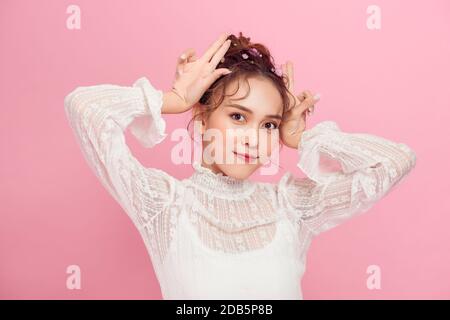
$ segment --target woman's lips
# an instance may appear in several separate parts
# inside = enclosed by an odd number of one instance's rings
[[[256,157],[252,156],[247,153],[243,154],[238,153],[234,151],[233,152],[234,154],[241,158],[242,158],[248,162],[251,160],[255,160],[259,157]]]

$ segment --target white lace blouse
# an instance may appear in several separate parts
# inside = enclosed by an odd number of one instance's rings
[[[341,131],[335,122],[324,121],[305,131],[298,147],[298,167],[306,174],[307,178],[297,178],[289,171],[276,183],[257,182],[241,180],[215,173],[197,162],[193,163],[194,172],[189,178],[180,180],[159,169],[144,167],[131,153],[126,144],[124,133],[127,127],[144,147],[150,148],[166,139],[166,124],[161,114],[163,92],[154,88],[147,78],[141,77],[131,87],[108,84],[78,87],[67,95],[64,102],[66,114],[86,160],[102,184],[127,213],[142,236],[154,267],[164,299],[302,299],[301,280],[305,270],[306,253],[313,237],[368,209],[402,180],[415,165],[416,155],[407,145],[364,133],[346,133]],[[320,159],[321,154],[337,160],[343,169],[327,173]]]

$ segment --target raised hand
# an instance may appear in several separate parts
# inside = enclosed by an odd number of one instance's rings
[[[297,95],[293,92],[294,86],[293,63],[290,61],[282,65],[283,74],[288,78],[288,88],[289,90],[295,98],[291,98],[291,106],[285,113],[283,120],[280,126],[280,136],[284,144],[292,148],[297,148],[299,141],[300,143],[301,136],[306,127],[306,116],[312,114],[314,105],[319,99],[320,96],[318,94],[314,96],[310,90],[305,90],[301,93]]]
[[[175,80],[174,80],[171,91],[178,97],[171,105],[171,111],[182,112],[189,110],[194,104],[198,102],[204,93],[220,76],[228,74],[231,70],[224,68],[215,69],[229,48],[231,41],[227,39],[227,34],[223,33],[206,51],[199,59],[196,58],[194,49],[190,48],[184,51],[177,61]]]

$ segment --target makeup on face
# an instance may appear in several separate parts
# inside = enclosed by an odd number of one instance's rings
[[[249,87],[245,82],[238,86],[238,81],[226,88],[226,96],[218,107],[208,117],[205,125],[206,129],[213,129],[222,132],[222,138],[218,138],[208,150],[214,150],[216,164],[219,170],[230,176],[238,177],[243,180],[248,177],[271,157],[273,151],[279,150],[275,146],[279,141],[279,128],[282,122],[283,110],[282,99],[277,89],[269,80],[259,77],[247,78]],[[204,142],[205,149],[210,143]]]

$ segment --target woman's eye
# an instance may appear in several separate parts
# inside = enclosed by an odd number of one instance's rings
[[[242,114],[238,113],[234,113],[229,116],[234,120],[238,121],[245,120],[245,118]],[[271,122],[265,124],[265,128],[268,129],[273,130],[278,129],[278,127],[277,123]],[[274,127],[270,127],[271,124]],[[269,127],[267,126],[268,124],[269,126]]]
[[[266,125],[265,125],[267,129],[274,130],[278,128],[278,125],[275,123],[266,123]],[[273,127],[271,128],[266,126],[268,125],[273,125]]]
[[[242,114],[236,113],[234,113],[230,115],[232,119],[239,121],[239,117],[242,117],[243,118]],[[236,117],[237,115],[237,119]]]

